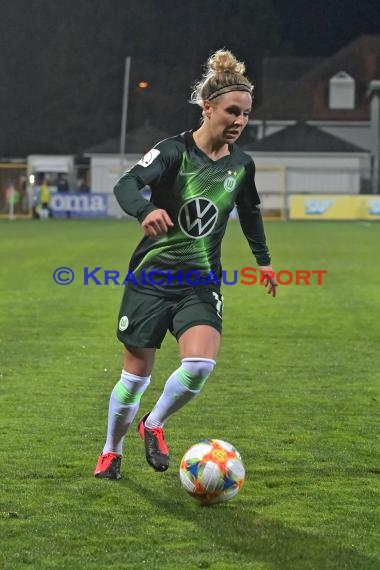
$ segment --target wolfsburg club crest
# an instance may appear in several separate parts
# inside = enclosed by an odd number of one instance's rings
[[[125,316],[125,315],[121,317],[119,323],[119,329],[120,331],[124,331],[128,328],[129,324],[129,320],[127,316]]]
[[[235,177],[231,175],[224,180],[224,188],[227,192],[231,192],[235,189],[237,182]]]

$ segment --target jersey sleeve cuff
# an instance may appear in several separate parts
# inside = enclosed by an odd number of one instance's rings
[[[136,216],[139,222],[140,223],[144,222],[143,221],[150,213],[158,208],[153,204],[149,202],[144,208],[142,211],[137,214],[137,216]]]

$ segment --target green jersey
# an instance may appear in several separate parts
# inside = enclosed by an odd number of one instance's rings
[[[259,206],[260,201],[255,184],[255,168],[253,160],[235,144],[229,146],[229,154],[216,161],[212,160],[196,146],[191,132],[186,132],[160,142],[151,150],[128,172],[121,177],[115,188],[115,194],[122,208],[141,222],[152,211],[157,208],[166,210],[174,224],[165,235],[157,237],[144,237],[137,247],[130,262],[128,283],[141,285],[150,290],[182,290],[191,287],[191,278],[185,280],[184,275],[195,277],[197,283],[211,284],[215,275],[214,283],[218,284],[222,276],[221,259],[221,245],[230,213],[236,204],[242,228],[259,265],[267,265],[271,262],[266,244]],[[148,185],[151,190],[150,202],[143,198],[140,191]]]

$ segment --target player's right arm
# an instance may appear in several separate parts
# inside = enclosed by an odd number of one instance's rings
[[[161,142],[152,149],[129,171],[122,176],[117,183],[114,189],[114,193],[121,208],[130,215],[137,218],[142,226],[145,235],[150,236],[158,236],[167,233],[168,229],[174,225],[168,213],[154,204],[153,193],[150,201],[145,199],[140,192],[144,187],[149,186],[153,189],[155,185],[159,182],[166,171],[174,166],[179,156],[177,148],[174,142],[170,139]]]
[[[162,209],[156,209],[149,213],[143,220],[141,224],[145,235],[154,237],[166,234],[168,232],[169,228],[175,226],[166,210]]]

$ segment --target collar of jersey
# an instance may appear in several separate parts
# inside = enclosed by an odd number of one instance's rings
[[[191,147],[195,148],[197,152],[211,164],[218,164],[222,162],[226,159],[229,160],[234,152],[234,145],[229,144],[229,154],[224,156],[217,160],[213,160],[197,146],[193,137],[193,133],[198,129],[193,129],[184,133],[185,143],[188,150]]]

